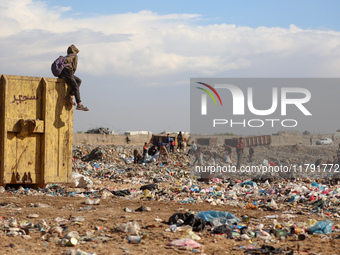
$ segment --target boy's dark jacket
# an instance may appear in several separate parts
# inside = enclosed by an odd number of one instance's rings
[[[71,71],[73,75],[76,71],[77,67],[78,59],[77,55],[75,55],[73,56],[67,57],[65,61],[65,64],[69,64],[69,63],[71,64],[65,67],[66,68],[67,68],[71,70]],[[78,54],[79,52],[79,51],[72,43],[72,45],[68,47],[67,52],[68,56],[70,54]]]

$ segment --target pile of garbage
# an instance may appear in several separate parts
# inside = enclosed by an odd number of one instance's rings
[[[328,235],[332,233],[335,229],[339,232],[339,225],[335,228],[334,223],[330,220],[316,221],[315,219],[311,219],[306,222],[296,222],[290,219],[292,215],[282,214],[280,217],[277,215],[269,215],[262,219],[257,219],[243,215],[241,220],[229,212],[217,211],[201,211],[196,214],[190,213],[176,213],[169,218],[170,227],[164,231],[179,232],[183,232],[182,239],[173,241],[168,245],[175,245],[183,247],[200,248],[201,244],[194,242],[202,239],[199,234],[193,232],[201,232],[204,230],[210,231],[211,235],[221,235],[228,239],[233,239],[254,240],[247,248],[243,247],[235,247],[235,249],[242,248],[244,249],[245,254],[293,254],[293,251],[289,249],[285,250],[281,248],[275,249],[273,246],[265,245],[258,247],[256,245],[258,241],[262,241],[267,244],[274,244],[287,239],[302,241],[311,236],[318,236],[324,238],[330,238]],[[273,219],[273,223],[260,223],[269,219]],[[282,222],[279,223],[279,217]],[[338,235],[336,239],[340,238]]]
[[[122,146],[96,146],[84,145],[73,147],[73,163],[72,184],[49,184],[43,189],[0,187],[0,194],[44,197],[76,197],[84,198],[84,206],[78,210],[86,212],[93,210],[103,202],[109,200],[122,201],[134,201],[139,203],[160,202],[182,205],[205,205],[210,210],[194,211],[184,209],[175,213],[169,213],[167,221],[155,219],[164,229],[164,233],[170,233],[167,246],[204,254],[204,240],[209,237],[248,242],[247,246],[235,244],[234,250],[247,254],[295,254],[291,248],[277,248],[276,245],[287,240],[301,242],[315,238],[326,240],[340,239],[340,186],[326,179],[305,179],[301,178],[287,179],[275,176],[246,178],[239,176],[233,177],[226,175],[217,176],[205,181],[201,181],[191,174],[190,158],[187,152],[175,151],[166,159],[159,160],[157,156],[148,156],[146,161],[134,164],[133,152],[136,147],[128,145]],[[118,232],[127,234],[126,243],[134,244],[145,243],[148,239],[147,227],[136,220],[118,224],[113,228],[98,226],[83,233],[72,230],[75,226],[84,224],[86,217],[59,217],[52,219],[43,219],[38,223],[33,223],[31,219],[38,219],[40,215],[32,213],[24,218],[14,217],[0,218],[0,235],[30,239],[31,234],[39,232],[43,241],[56,243],[60,246],[70,247],[63,254],[80,254],[95,255],[71,247],[95,241],[110,242]],[[292,147],[288,146],[271,152],[278,158],[290,149],[295,158],[286,157],[289,162],[302,162],[320,154],[319,150],[313,154],[309,148]],[[123,213],[147,213],[151,211],[150,207],[143,205],[137,208],[126,207]],[[272,159],[265,154],[270,147],[258,148],[258,163],[265,158]],[[13,205],[1,202],[0,208],[6,208]],[[50,206],[39,203],[29,205],[35,207]],[[226,206],[236,208],[229,212],[224,210]],[[300,158],[298,151],[304,151]],[[332,153],[326,150],[327,156]],[[108,220],[101,218],[104,223]],[[177,233],[175,238],[171,235]]]

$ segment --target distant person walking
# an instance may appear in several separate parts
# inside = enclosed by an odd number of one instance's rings
[[[225,155],[224,153],[225,162],[230,164],[234,163],[232,161],[232,147],[228,145],[225,145]]]
[[[193,164],[194,165],[195,165],[197,161],[198,165],[203,165],[203,155],[201,151],[201,149],[199,146],[195,152],[195,160]]]
[[[182,147],[183,137],[181,131],[179,131],[179,135],[178,133],[177,138],[178,147],[181,151]]]
[[[171,139],[169,134],[168,132],[166,139],[168,154],[170,151]]]
[[[60,78],[64,80],[71,88],[71,93],[67,96],[67,100],[73,105],[78,107],[75,108],[78,110],[89,111],[89,109],[83,105],[82,106],[80,95],[79,88],[82,82],[80,78],[74,75],[75,71],[76,72],[78,60],[78,56],[76,55],[80,52],[79,51],[74,44],[73,46],[73,44],[68,47],[67,51],[67,55],[64,63],[66,64],[65,68],[62,71],[59,77]],[[76,103],[74,102],[74,98],[75,96]]]
[[[240,169],[241,161],[242,161],[242,157],[244,149],[243,138],[241,137],[240,136],[239,141],[237,145],[236,151],[237,155],[237,164],[236,168],[239,169]]]
[[[159,152],[160,150],[160,149],[163,144],[162,138],[160,137],[159,136],[157,143],[157,148]]]
[[[148,150],[147,143],[146,141],[143,147],[143,162],[146,162],[146,159],[148,155]]]
[[[318,159],[317,159],[315,163],[315,167],[319,167],[321,165],[322,161],[322,159],[320,158]]]
[[[249,163],[252,163],[254,152],[254,147],[253,149],[252,145],[250,145],[249,150]]]
[[[185,138],[183,138],[183,141],[181,145],[182,149],[184,152],[185,154],[187,150],[187,139]]]
[[[224,145],[225,147],[225,162],[227,163],[231,163],[231,164],[233,163],[232,158],[232,151],[233,153],[232,147],[228,145]]]
[[[310,145],[313,145],[313,137],[311,137],[310,140]]]
[[[340,168],[340,142],[339,145],[337,152],[337,154],[338,164]]]
[[[197,147],[197,146],[194,141],[192,141],[188,154],[193,155],[195,154],[198,148]]]
[[[143,158],[142,156],[137,149],[134,149],[134,164],[138,164]]]
[[[170,140],[170,152],[174,153],[175,140],[172,138]]]

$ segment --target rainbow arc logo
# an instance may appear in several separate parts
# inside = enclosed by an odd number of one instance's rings
[[[206,94],[202,94],[201,101],[202,99],[201,109],[201,113],[202,115],[206,115],[207,113],[207,99]],[[197,83],[207,87],[208,88],[216,95],[219,101],[221,106],[223,106],[222,103],[221,99],[219,95],[215,89],[211,86],[205,83],[199,82],[197,82]],[[217,104],[217,103],[214,96],[213,95],[210,91],[204,88],[198,87],[196,88],[202,90],[205,92],[212,98],[215,104],[216,106]]]

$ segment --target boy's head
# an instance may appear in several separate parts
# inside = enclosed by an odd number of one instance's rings
[[[76,46],[72,44],[72,45],[69,46],[67,50],[67,54],[78,54],[79,52],[79,51],[76,47]]]

